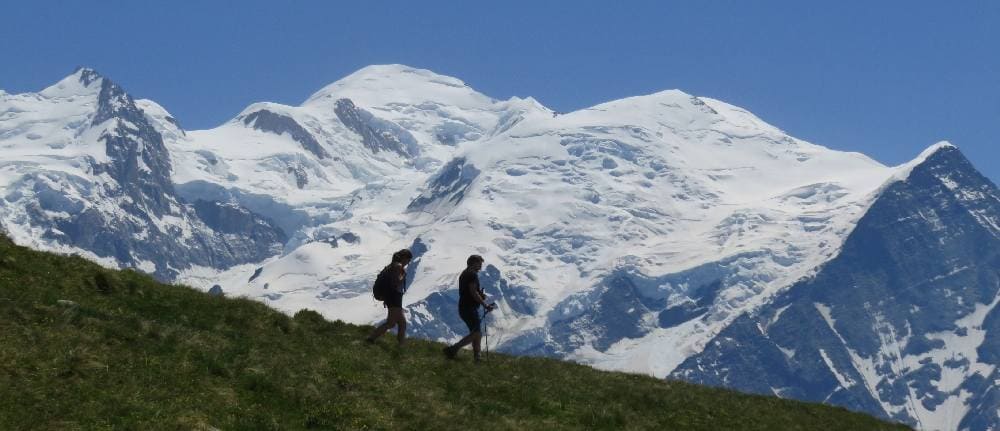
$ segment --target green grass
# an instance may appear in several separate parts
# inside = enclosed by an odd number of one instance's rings
[[[107,271],[81,258],[42,253],[15,246],[0,235],[0,429],[227,429],[407,429],[430,430],[463,429],[713,429],[906,429],[838,408],[758,396],[629,374],[606,372],[550,359],[491,355],[489,364],[474,364],[465,350],[455,362],[443,359],[442,344],[414,339],[400,350],[388,335],[373,346],[359,342],[371,328],[324,320],[314,311],[301,311],[292,318],[251,300],[213,297],[186,287],[163,285],[132,271]]]

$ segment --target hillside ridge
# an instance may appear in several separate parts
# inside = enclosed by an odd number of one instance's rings
[[[758,396],[623,373],[597,371],[584,366],[549,359],[491,355],[487,364],[474,365],[463,351],[464,360],[446,361],[439,352],[443,344],[412,339],[402,350],[383,342],[371,347],[358,342],[370,327],[326,321],[316,312],[303,310],[290,317],[249,299],[216,297],[181,286],[164,285],[134,271],[109,271],[82,258],[39,252],[15,245],[0,234],[0,378],[0,429],[182,428],[187,429],[501,429],[830,429],[906,429],[840,408]]]

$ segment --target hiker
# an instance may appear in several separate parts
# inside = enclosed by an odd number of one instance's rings
[[[481,305],[488,312],[496,308],[494,304],[487,304],[484,292],[480,286],[477,273],[481,270],[484,260],[481,256],[471,255],[467,260],[467,267],[459,277],[459,296],[458,309],[459,315],[469,330],[469,334],[453,345],[445,348],[444,352],[447,358],[453,359],[461,348],[471,343],[473,347],[474,359],[477,363],[480,359],[481,341],[481,317],[478,310]]]
[[[395,325],[397,329],[397,341],[400,346],[404,344],[407,324],[402,306],[402,300],[406,287],[406,273],[405,268],[412,259],[412,253],[406,248],[393,253],[391,263],[380,272],[375,286],[376,294],[380,299],[387,310],[387,317],[385,322],[374,329],[370,335],[366,338],[366,342],[372,343]]]

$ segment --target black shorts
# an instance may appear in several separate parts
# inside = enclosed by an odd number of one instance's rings
[[[478,308],[470,308],[468,309],[459,309],[459,314],[461,318],[468,328],[470,333],[477,332],[481,331],[481,317],[479,313]]]
[[[403,293],[399,292],[390,292],[387,296],[383,302],[385,308],[401,308],[402,306]]]

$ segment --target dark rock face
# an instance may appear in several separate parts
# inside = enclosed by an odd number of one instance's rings
[[[524,315],[534,315],[537,311],[537,297],[532,289],[526,286],[518,285],[509,283],[502,275],[499,269],[496,266],[488,265],[479,273],[480,283],[484,288],[488,296],[490,301],[496,301],[499,306],[503,307],[505,312]]]
[[[132,98],[117,85],[107,79],[103,79],[96,112],[92,122],[92,126],[97,126],[109,120],[116,119],[117,123],[111,131],[101,136],[106,145],[106,153],[111,159],[110,164],[95,164],[95,174],[106,172],[117,181],[124,195],[131,197],[134,201],[144,203],[157,217],[169,213],[170,196],[174,194],[173,185],[170,178],[171,167],[169,155],[161,136],[147,120],[144,114],[135,104]]]
[[[197,200],[193,205],[197,214],[205,224],[217,232],[227,234],[241,235],[250,238],[253,244],[265,247],[261,252],[266,253],[273,243],[283,244],[288,238],[281,228],[276,225],[269,219],[254,213],[243,207],[233,203],[223,203],[212,201]]]
[[[351,232],[345,232],[339,235],[335,233],[328,234],[320,233],[315,235],[314,240],[318,242],[323,242],[329,244],[331,247],[336,248],[340,247],[342,242],[349,244],[359,244],[362,238]]]
[[[101,78],[101,77],[97,72],[92,69],[82,67],[78,67],[73,73],[79,74],[79,82],[88,87],[94,82]]]
[[[1000,426],[1000,396],[994,383],[1000,376],[1000,308],[996,307],[1000,293],[1000,195],[995,185],[979,174],[955,148],[944,146],[915,168],[905,181],[896,182],[883,191],[846,240],[840,253],[813,277],[801,281],[751,316],[742,316],[707,345],[702,353],[689,358],[674,371],[672,377],[704,384],[723,386],[745,391],[834,404],[926,428],[931,427],[986,429]],[[954,421],[939,422],[950,414]]]
[[[755,285],[769,280],[767,274],[749,274],[741,270],[747,262],[766,257],[766,252],[755,251],[743,253],[676,273],[653,277],[646,276],[633,268],[626,266],[610,273],[590,291],[582,292],[565,299],[549,315],[544,339],[537,334],[526,334],[523,340],[513,340],[505,348],[512,352],[523,354],[562,357],[587,344],[600,351],[604,351],[622,339],[643,337],[656,327],[669,328],[697,319],[720,318],[733,305],[725,298],[720,298],[719,293],[727,287]],[[647,320],[650,315],[657,316],[654,321]]]
[[[379,118],[357,106],[349,99],[344,98],[337,101],[335,105],[335,113],[343,124],[349,129],[361,136],[363,144],[374,153],[382,151],[394,152],[404,157],[413,158],[419,156],[419,148],[414,137],[406,130],[391,122]]]
[[[445,340],[452,342],[468,333],[468,329],[458,314],[458,303],[459,295],[457,287],[432,293],[425,298],[412,306],[407,307],[409,319],[408,333],[416,337],[439,340]]]
[[[263,270],[263,267],[258,267],[247,281],[249,283],[253,282],[256,278],[260,276]]]
[[[240,206],[269,220],[278,226],[286,233],[298,231],[303,225],[310,223],[311,219],[308,214],[289,205],[278,201],[273,197],[268,195],[243,193],[236,189],[227,189],[218,185],[199,180],[177,185],[176,190],[181,199],[191,202],[199,200],[225,202],[238,202]]]
[[[721,279],[699,287],[694,292],[694,297],[692,302],[687,302],[666,308],[660,312],[658,318],[659,326],[663,328],[673,327],[687,321],[705,314],[709,308],[715,301],[722,286]]]
[[[250,125],[255,129],[280,135],[286,133],[294,140],[302,145],[304,149],[314,154],[317,158],[322,159],[330,157],[328,153],[311,134],[292,118],[266,110],[260,110],[247,115],[243,119],[243,124]]]
[[[420,237],[417,237],[408,249],[409,249],[413,256],[410,263],[407,265],[406,272],[406,278],[408,283],[412,283],[414,279],[417,270],[421,263],[422,257],[429,249],[429,248]]]
[[[481,172],[472,163],[466,163],[466,158],[456,158],[444,166],[430,181],[427,191],[413,200],[407,207],[407,211],[422,210],[438,202],[445,202],[460,203],[468,188]]]
[[[287,172],[291,174],[295,177],[296,181],[296,186],[300,189],[304,188],[309,182],[308,175],[305,171],[302,166],[295,166],[293,167],[288,167]]]
[[[92,252],[98,256],[114,258],[121,266],[143,268],[162,280],[171,281],[181,270],[197,265],[224,268],[237,264],[262,260],[279,252],[285,234],[267,221],[245,209],[204,202],[194,209],[178,197],[170,178],[171,162],[162,138],[130,96],[116,84],[88,69],[79,70],[81,84],[101,86],[91,126],[104,128],[100,139],[105,143],[108,162],[99,163],[92,159],[86,161],[93,176],[81,177],[59,172],[43,171],[27,174],[19,180],[18,188],[32,192],[26,200],[25,193],[8,197],[14,202],[25,205],[31,224],[43,230],[43,237]],[[239,231],[240,227],[251,227],[250,233]],[[212,223],[210,227],[202,218],[202,214]]]
[[[644,314],[648,313],[653,304],[641,295],[632,277],[623,272],[617,272],[603,281],[601,285],[593,291],[586,294],[586,298],[572,298],[557,311],[550,314],[550,334],[559,351],[568,353],[581,346],[584,339],[580,334],[588,334],[593,336],[592,344],[596,349],[604,351],[614,343],[624,338],[639,338],[647,332],[641,324]],[[566,306],[577,301],[587,306],[582,313],[566,313]]]

